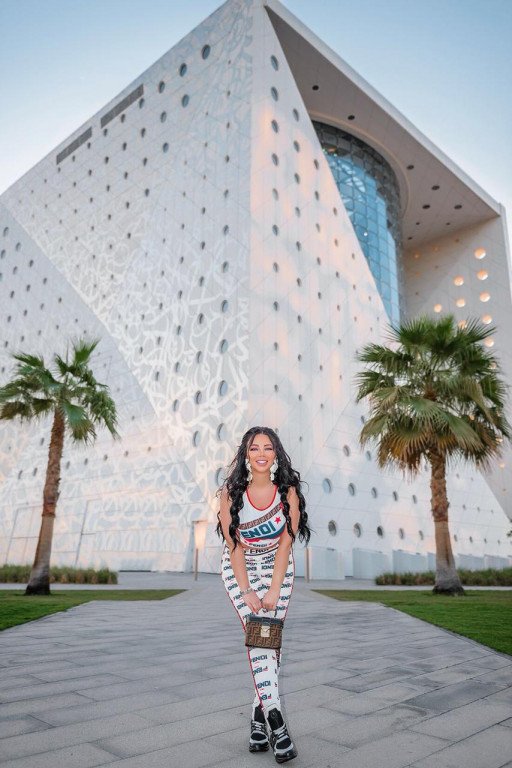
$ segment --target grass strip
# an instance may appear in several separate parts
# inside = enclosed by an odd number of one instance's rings
[[[319,589],[314,591],[338,600],[376,602],[401,611],[409,615],[476,641],[496,651],[512,655],[512,591],[498,590],[465,590],[465,596],[453,597],[432,594],[432,591],[410,590],[367,590],[327,590]]]
[[[54,591],[51,596],[26,596],[23,591],[13,590],[0,590],[0,630],[8,628],[58,612],[63,611],[80,604],[93,600],[119,600],[123,601],[152,600],[160,600],[177,595],[185,590],[181,589],[113,590],[95,590],[91,589],[83,590],[59,590]]]

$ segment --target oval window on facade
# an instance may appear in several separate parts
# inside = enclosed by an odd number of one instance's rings
[[[325,478],[322,483],[322,486],[325,493],[331,493],[332,491],[332,485],[331,481],[327,478]]]

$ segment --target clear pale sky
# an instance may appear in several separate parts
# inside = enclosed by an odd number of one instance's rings
[[[509,230],[512,226],[512,0],[288,0],[284,4],[490,194],[506,206]],[[0,72],[1,117],[0,122],[0,194],[219,6],[218,0],[190,0],[186,3],[173,0],[0,0]]]

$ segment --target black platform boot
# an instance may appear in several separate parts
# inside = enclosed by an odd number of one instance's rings
[[[270,740],[274,753],[275,758],[278,763],[286,762],[297,756],[298,752],[294,746],[281,713],[277,708],[273,708],[268,712],[267,717],[268,723],[270,727]]]
[[[268,731],[263,711],[259,703],[255,709],[254,709],[251,721],[251,725],[249,745],[249,751],[252,752],[268,751],[269,747]]]

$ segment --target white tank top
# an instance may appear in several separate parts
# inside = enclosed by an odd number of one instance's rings
[[[277,548],[280,536],[286,525],[286,519],[282,507],[282,503],[277,496],[277,486],[276,484],[273,501],[266,508],[259,508],[254,505],[247,490],[243,493],[243,506],[239,513],[240,523],[237,531],[239,540],[243,543],[250,546],[250,552],[266,552]]]

